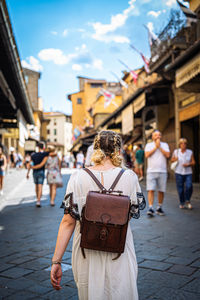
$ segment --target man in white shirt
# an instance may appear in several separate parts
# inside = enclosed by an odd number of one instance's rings
[[[78,169],[83,167],[84,163],[84,156],[82,151],[81,151],[77,154],[76,161],[76,168],[78,168]]]
[[[154,192],[158,189],[158,206],[155,212],[160,215],[164,215],[162,207],[163,202],[164,198],[164,192],[166,191],[167,173],[167,160],[170,156],[170,152],[169,147],[167,143],[161,142],[161,133],[157,130],[153,132],[152,137],[153,142],[147,143],[145,150],[145,156],[147,159],[147,187],[148,195],[149,209],[146,215],[154,216],[154,211],[153,207],[154,199]]]

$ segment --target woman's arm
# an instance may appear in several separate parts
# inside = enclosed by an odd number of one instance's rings
[[[171,162],[177,161],[178,159],[178,150],[174,150],[171,160]]]
[[[75,228],[76,220],[71,217],[70,214],[65,214],[67,215],[64,215],[59,228],[57,239],[55,251],[52,260],[52,262],[58,262],[58,264],[52,264],[51,273],[51,282],[53,287],[58,290],[61,289],[60,283],[61,281],[62,275],[62,271],[61,266],[60,264],[64,253]]]
[[[37,169],[41,168],[46,164],[48,157],[47,155],[46,157],[44,157],[41,163],[34,166],[31,166],[32,169]]]
[[[182,165],[185,167],[194,166],[195,164],[194,155],[192,154],[190,163],[186,163]]]
[[[61,172],[61,165],[62,167],[61,163],[62,163],[60,159],[58,157],[59,168]]]

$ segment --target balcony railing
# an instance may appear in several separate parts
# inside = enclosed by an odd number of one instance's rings
[[[196,24],[194,23],[189,26],[188,27],[187,20],[184,16],[183,17],[181,12],[176,10],[172,10],[171,13],[169,22],[159,35],[159,40],[162,42],[158,43],[154,43],[151,48],[151,53],[150,68],[152,68],[157,61],[166,55],[166,56],[170,54],[170,52],[175,53],[175,56],[177,56],[180,49],[180,51],[186,48],[194,43],[196,39]]]

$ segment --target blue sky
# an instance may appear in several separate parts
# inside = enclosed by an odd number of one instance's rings
[[[39,71],[42,73],[39,85],[39,96],[43,97],[45,110],[56,110],[71,114],[71,103],[66,100],[66,95],[78,91],[78,83],[77,76],[84,76],[93,78],[106,79],[112,81],[116,80],[110,72],[113,71],[121,78],[124,67],[119,63],[118,59],[122,60],[129,66],[134,69],[143,65],[142,61],[139,55],[129,48],[129,43],[132,43],[148,57],[150,56],[147,33],[143,25],[146,24],[156,33],[167,23],[169,12],[171,8],[178,8],[175,0],[133,0],[127,1],[123,0],[103,0],[99,1],[85,0],[75,0],[71,1],[67,0],[7,0],[8,7],[19,52],[23,66]]]

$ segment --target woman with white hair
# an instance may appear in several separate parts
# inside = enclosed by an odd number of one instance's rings
[[[182,137],[179,141],[179,149],[174,150],[174,152],[171,160],[172,162],[177,161],[178,161],[178,163],[175,170],[176,184],[179,197],[180,205],[178,206],[182,209],[185,208],[192,209],[192,206],[190,202],[193,190],[192,179],[192,168],[195,164],[194,155],[193,156],[193,151],[189,149],[187,149],[187,139],[183,138]]]

